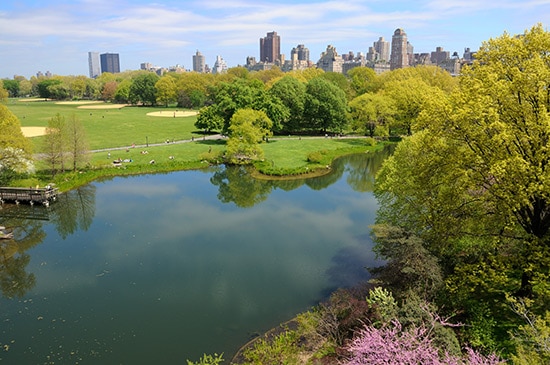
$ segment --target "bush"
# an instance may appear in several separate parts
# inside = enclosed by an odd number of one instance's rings
[[[399,321],[394,320],[391,325],[378,328],[366,326],[358,332],[358,336],[346,347],[350,354],[347,360],[341,363],[345,365],[380,364],[427,364],[440,365],[449,364],[490,365],[505,364],[496,355],[484,356],[468,348],[464,356],[453,356],[438,348],[434,343],[430,329],[424,326],[413,326],[405,331]]]
[[[187,360],[187,364],[190,365],[219,365],[223,360],[223,354],[220,355],[216,354],[212,355],[208,355],[204,354],[202,358],[197,362],[193,362],[189,360]]]
[[[322,161],[323,157],[322,153],[319,151],[315,151],[310,153],[307,155],[307,161],[310,163],[319,163]]]
[[[257,365],[268,365],[289,364],[287,365],[299,364],[299,353],[298,340],[299,338],[296,332],[287,330],[276,336],[270,339],[261,339],[256,342],[253,347],[245,350],[243,355],[246,360],[244,364]]]

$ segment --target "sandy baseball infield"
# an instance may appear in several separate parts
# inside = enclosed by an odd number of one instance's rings
[[[26,137],[34,137],[41,136],[46,134],[46,127],[21,127],[22,134]]]
[[[127,106],[127,104],[108,104],[102,103],[104,104],[99,104],[83,105],[77,107],[80,109],[118,109]]]
[[[80,105],[93,104],[104,103],[101,101],[95,101],[90,100],[86,101],[69,101],[57,102],[54,104],[61,105]]]

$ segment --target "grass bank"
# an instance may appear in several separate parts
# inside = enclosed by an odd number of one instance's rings
[[[155,146],[105,150],[91,154],[88,166],[75,172],[67,172],[58,174],[52,177],[44,164],[39,164],[41,172],[37,176],[37,181],[26,181],[21,185],[26,186],[43,185],[54,182],[63,192],[91,182],[109,177],[201,169],[207,168],[213,164],[222,161],[220,157],[225,149],[226,140],[221,138],[210,140],[198,140],[181,143],[171,143]],[[279,140],[275,140],[262,144],[265,154],[264,161],[255,163],[255,177],[268,179],[281,178],[287,179],[308,176],[316,176],[330,172],[330,165],[334,159],[342,155],[372,151],[382,148],[383,144],[372,146],[368,139],[357,139],[349,138],[335,139],[313,138],[286,138]],[[318,154],[322,159],[313,161],[307,158],[312,154]],[[119,160],[123,162],[113,163]]]
[[[89,162],[86,167],[76,172],[67,172],[53,176],[49,172],[49,167],[42,161],[36,163],[38,172],[36,176],[17,182],[21,186],[41,186],[54,182],[63,192],[93,181],[108,177],[198,169],[205,168],[214,163],[220,162],[227,141],[220,136],[206,136],[194,127],[196,116],[166,117],[181,113],[183,109],[156,107],[118,106],[100,102],[93,103],[81,102],[60,103],[52,101],[33,101],[10,99],[7,106],[20,120],[22,127],[46,127],[50,118],[58,114],[68,119],[74,116],[83,123],[91,151],[95,150],[89,157]],[[377,149],[369,138],[347,138],[280,136],[260,145],[264,151],[265,159],[254,164],[256,171],[254,175],[258,178],[287,178],[311,176],[327,173],[332,160],[343,155]],[[35,152],[39,154],[43,147],[43,136],[31,137]],[[151,113],[164,115],[155,117]],[[112,163],[119,159],[121,163]]]

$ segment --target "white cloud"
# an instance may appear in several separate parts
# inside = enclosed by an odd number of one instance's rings
[[[377,1],[280,1],[276,3],[265,1],[217,1],[176,3],[172,1],[130,1],[82,0],[68,4],[57,0],[36,4],[23,0],[16,6],[0,5],[0,53],[14,55],[0,61],[1,78],[28,72],[19,68],[26,64],[35,64],[32,73],[50,67],[52,72],[63,74],[87,73],[86,53],[90,50],[104,51],[100,48],[107,44],[111,48],[105,51],[121,53],[122,69],[138,68],[140,63],[155,60],[165,67],[177,63],[190,66],[192,54],[198,49],[213,62],[215,55],[222,55],[231,66],[244,63],[247,56],[259,56],[258,39],[270,31],[277,31],[281,38],[282,50],[286,55],[296,44],[304,44],[308,47],[313,61],[331,43],[342,54],[350,50],[366,52],[369,46],[382,35],[389,40],[397,27],[404,28],[417,51],[428,52],[441,45],[452,50],[460,50],[464,47],[477,48],[483,40],[501,35],[505,31],[520,32],[539,22],[550,21],[550,2],[545,0],[532,0],[524,2],[507,0],[496,3],[467,0],[420,1],[415,3],[395,0]],[[68,55],[65,44],[75,44],[77,54]],[[83,60],[81,64],[67,63],[79,57]],[[32,57],[34,52],[41,53],[41,58]],[[25,54],[33,60],[24,60]]]

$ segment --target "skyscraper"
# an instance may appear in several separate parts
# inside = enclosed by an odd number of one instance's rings
[[[390,60],[390,43],[384,40],[384,37],[380,37],[379,40],[373,43],[373,47],[376,52],[378,55],[378,61],[384,61],[389,62]]]
[[[396,29],[392,38],[391,46],[390,67],[391,70],[407,67],[409,66],[408,47],[407,36],[404,30],[400,28]]]
[[[100,55],[101,68],[101,72],[119,73],[120,69],[119,54],[115,53],[106,53]]]
[[[273,63],[277,61],[281,62],[280,45],[280,38],[275,31],[271,32],[268,32],[266,37],[260,39],[260,61],[263,62]]]
[[[218,55],[214,64],[212,71],[213,74],[218,74],[225,73],[227,70],[227,65],[225,61],[222,57]]]
[[[89,78],[94,78],[98,77],[101,73],[100,62],[99,53],[97,52],[88,52],[89,73]]]
[[[193,71],[201,73],[205,73],[205,57],[197,50],[195,55],[193,55]]]
[[[295,54],[298,61],[309,61],[309,49],[307,48],[302,44],[301,44],[291,50],[291,61],[293,58]]]

